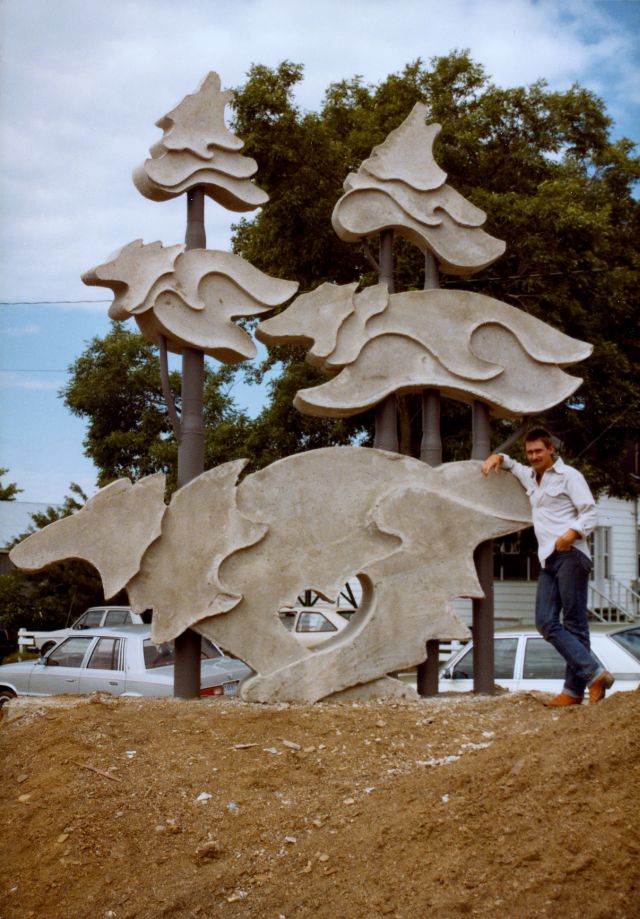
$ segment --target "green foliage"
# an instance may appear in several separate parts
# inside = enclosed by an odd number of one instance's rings
[[[582,465],[595,489],[629,497],[636,491],[620,460],[640,423],[640,404],[636,383],[639,341],[638,267],[639,205],[632,191],[640,178],[640,164],[630,140],[610,141],[611,122],[600,99],[577,84],[565,92],[551,92],[542,79],[527,87],[499,89],[465,51],[424,62],[418,60],[374,86],[357,77],[329,85],[320,112],[303,112],[295,105],[294,90],[303,77],[303,67],[287,62],[274,69],[254,65],[244,85],[236,90],[234,130],[246,141],[246,152],[259,162],[258,182],[270,194],[270,202],[252,222],[242,220],[235,228],[234,250],[268,273],[297,280],[303,292],[325,281],[375,283],[376,277],[360,245],[340,242],[331,225],[331,215],[346,176],[405,118],[417,100],[426,103],[430,120],[443,125],[434,149],[437,162],[448,172],[448,183],[488,214],[486,230],[507,242],[506,256],[472,279],[441,277],[441,284],[485,293],[515,305],[573,336],[594,343],[594,356],[575,369],[585,380],[577,396],[534,420],[546,424],[563,440],[565,457]],[[263,370],[282,360],[282,374],[272,389],[271,403],[255,424],[253,440],[263,457],[278,455],[281,444],[300,450],[337,436],[366,436],[372,421],[365,416],[338,424],[320,419],[302,419],[279,402],[290,397],[305,377],[300,351],[274,348]],[[446,400],[442,417],[446,458],[459,458],[468,449],[469,410]],[[424,263],[421,252],[399,239],[395,247],[396,290],[422,288]],[[503,441],[517,423],[494,422],[495,444]],[[420,415],[410,398],[407,411],[415,419]],[[415,452],[420,439],[414,433],[411,449]]]
[[[98,484],[102,486],[117,478],[125,476],[134,480],[158,472],[167,473],[169,493],[176,487],[177,445],[162,391],[158,351],[140,335],[113,322],[111,331],[103,338],[94,338],[85,351],[71,366],[69,380],[62,393],[66,405],[72,412],[88,422],[87,434],[84,441],[85,453],[99,469]],[[241,447],[248,422],[247,417],[236,410],[226,390],[233,381],[234,370],[226,366],[216,372],[205,366],[204,414],[205,418],[205,468],[243,455]],[[170,386],[176,406],[180,408],[180,374],[170,373]]]
[[[24,490],[19,488],[16,483],[9,483],[5,485],[0,481],[0,501],[15,501],[17,494],[22,492]],[[7,468],[0,467],[0,479],[6,475],[9,471]]]
[[[349,419],[313,418],[300,414],[293,406],[293,398],[299,389],[317,385],[325,379],[322,374],[304,362],[304,352],[300,349],[290,349],[294,354],[287,366],[287,370],[269,384],[270,397],[267,405],[250,427],[244,445],[245,454],[250,460],[249,471],[261,468],[283,457],[307,450],[330,446],[347,445],[355,442],[368,443],[367,423],[368,417],[364,415]]]
[[[176,446],[161,389],[159,363],[156,349],[140,336],[113,322],[111,330],[104,338],[94,338],[85,351],[71,366],[69,380],[61,394],[72,413],[89,421],[84,443],[85,453],[99,469],[98,484],[103,485],[121,476],[128,476],[134,479],[171,468],[175,464]],[[174,373],[171,379],[172,391],[178,396],[179,381]]]

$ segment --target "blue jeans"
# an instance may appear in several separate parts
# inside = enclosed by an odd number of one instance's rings
[[[588,580],[592,562],[583,552],[573,547],[564,553],[556,550],[547,559],[538,579],[535,614],[536,626],[541,635],[554,646],[566,661],[564,693],[581,698],[586,688],[603,669],[591,652],[587,614],[587,602]],[[561,622],[560,617],[561,609],[563,614]]]

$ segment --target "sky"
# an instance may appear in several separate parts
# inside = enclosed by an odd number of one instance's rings
[[[317,110],[329,83],[359,75],[375,84],[408,63],[466,48],[499,87],[526,85],[543,77],[552,89],[566,90],[576,81],[602,97],[615,124],[612,136],[640,141],[640,0],[386,0],[121,0],[0,0],[0,466],[11,470],[5,479],[22,487],[21,501],[60,503],[74,481],[90,495],[96,490],[94,465],[83,455],[84,422],[70,415],[58,395],[70,365],[92,338],[108,332],[109,290],[84,287],[79,275],[125,244],[138,238],[170,245],[184,241],[185,200],[156,203],[141,197],[131,181],[131,169],[146,158],[149,146],[162,136],[154,122],[196,88],[210,69],[219,72],[223,87],[241,86],[253,62],[272,67],[287,59],[305,66],[305,77],[295,96],[302,110]],[[228,249],[234,215],[207,200],[206,228],[208,248]],[[238,384],[232,392],[239,406],[256,415],[265,397],[264,389]]]

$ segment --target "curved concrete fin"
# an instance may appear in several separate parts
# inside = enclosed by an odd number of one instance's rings
[[[171,275],[176,258],[183,249],[182,245],[165,247],[158,241],[145,245],[142,240],[138,239],[122,247],[114,253],[103,263],[85,272],[81,278],[86,285],[104,287],[114,291],[115,297],[109,309],[110,318],[118,320],[127,319],[136,312],[150,308],[151,304],[146,301],[152,288],[161,278]]]
[[[237,460],[214,468],[202,474],[174,494],[163,523],[162,537],[147,551],[139,572],[129,585],[129,598],[136,609],[154,608],[152,624],[154,640],[164,641],[174,638],[198,620],[227,611],[239,603],[243,593],[228,586],[220,577],[220,568],[227,557],[240,549],[261,542],[268,530],[268,525],[240,512],[236,500],[236,481],[248,460]]]
[[[117,480],[96,493],[81,510],[38,531],[15,547],[9,557],[18,567],[36,570],[58,561],[75,558],[89,561],[101,574],[106,599],[114,596],[139,571],[144,552],[160,536],[162,519],[166,509],[164,504],[165,476],[160,473],[142,479],[134,485],[127,479]]]
[[[307,359],[310,363],[322,366],[326,357],[334,350],[341,330],[345,322],[355,310],[354,297],[359,282],[343,285],[325,282],[313,291],[299,295],[291,305],[277,315],[260,323],[256,330],[256,338],[266,344],[283,344],[298,343],[311,345]]]
[[[362,162],[360,169],[382,180],[390,180],[397,179],[418,190],[426,190],[439,187],[445,182],[447,175],[434,160],[432,149],[434,141],[441,130],[441,125],[437,124],[426,125],[427,106],[423,103],[417,102],[410,113],[398,128],[391,131],[383,143],[373,148],[370,157]]]

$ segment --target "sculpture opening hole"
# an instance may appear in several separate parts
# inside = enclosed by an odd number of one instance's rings
[[[278,613],[283,629],[291,634],[304,646],[311,649],[323,646],[328,642],[352,633],[357,623],[361,621],[368,594],[364,583],[358,577],[354,577],[347,582],[334,600],[329,600],[310,589],[301,590],[292,603],[281,607]]]

